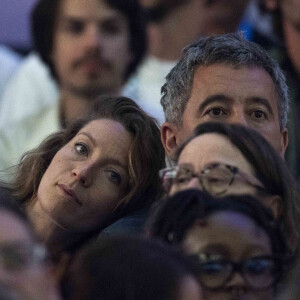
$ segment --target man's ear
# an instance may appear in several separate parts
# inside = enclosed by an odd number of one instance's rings
[[[289,142],[288,133],[288,129],[286,128],[285,127],[281,133],[281,152],[280,154],[283,159],[284,159],[284,156]]]
[[[161,132],[161,140],[164,147],[166,153],[169,158],[173,160],[175,159],[175,155],[178,145],[178,129],[176,125],[172,123],[166,122],[165,121],[162,125]]]

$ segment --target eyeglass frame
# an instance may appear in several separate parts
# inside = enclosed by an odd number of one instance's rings
[[[260,291],[266,290],[276,285],[279,281],[283,273],[284,269],[284,263],[288,264],[291,258],[286,257],[286,258],[274,255],[264,255],[251,257],[247,259],[238,262],[234,262],[229,260],[223,259],[217,260],[209,259],[205,261],[201,261],[201,253],[193,255],[187,255],[192,260],[197,261],[195,264],[203,265],[211,262],[230,265],[231,267],[231,271],[226,279],[222,283],[220,286],[210,287],[205,284],[201,278],[201,274],[199,274],[198,278],[200,282],[202,287],[208,290],[215,291],[223,289],[226,285],[232,278],[234,274],[238,272],[244,280],[253,290]],[[275,264],[274,265],[277,271],[272,277],[273,279],[272,283],[267,286],[259,288],[252,285],[247,278],[244,273],[243,269],[245,265],[248,261],[254,260],[255,259],[264,259],[273,260]]]
[[[219,166],[223,166],[231,172],[232,176],[232,178],[228,185],[228,187],[233,183],[236,175],[238,175],[247,183],[248,183],[253,186],[270,194],[270,193],[257,178],[242,171],[237,167],[223,163],[212,163],[207,165],[199,172],[194,172],[194,168],[192,164],[183,164],[175,166],[162,169],[159,172],[159,176],[163,182],[165,173],[169,171],[169,172],[176,171],[176,175],[171,179],[175,179],[178,173],[177,169],[185,168],[190,172],[191,176],[190,180],[197,177],[204,191],[208,192],[203,184],[202,179],[203,175],[207,174],[206,172],[215,168]],[[223,192],[216,194],[217,195],[215,196],[224,194],[228,190],[224,190]],[[167,194],[169,194],[171,187],[170,185],[169,191],[168,189]]]

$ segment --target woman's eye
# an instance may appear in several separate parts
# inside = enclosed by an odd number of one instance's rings
[[[108,171],[109,175],[109,179],[114,183],[120,185],[122,181],[121,175],[118,173],[114,171]]]
[[[184,184],[190,181],[191,179],[190,177],[184,176],[181,175],[181,176],[176,177],[174,181],[174,183],[179,184]]]
[[[75,146],[75,148],[78,154],[83,155],[88,155],[88,149],[86,145],[81,143],[76,143]]]

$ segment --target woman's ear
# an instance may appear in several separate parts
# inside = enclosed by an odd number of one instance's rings
[[[281,196],[277,195],[273,195],[269,197],[268,198],[267,205],[271,210],[275,219],[278,220],[283,216],[283,200]]]

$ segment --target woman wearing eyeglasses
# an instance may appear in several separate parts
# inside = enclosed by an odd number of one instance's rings
[[[198,278],[203,290],[203,299],[208,300],[212,299],[225,300],[233,299],[262,300],[268,300],[272,299],[279,285],[280,280],[285,273],[291,258],[285,239],[277,223],[274,219],[270,211],[252,196],[226,196],[220,201],[207,193],[197,190],[187,190],[178,193],[162,202],[158,206],[150,216],[148,230],[150,237],[162,239],[170,244],[181,245],[183,251],[193,259],[197,267]]]
[[[178,151],[177,167],[169,168],[159,171],[163,181],[163,185],[169,195],[188,188],[198,188],[218,197],[233,194],[248,194],[257,197],[263,204],[272,209],[275,217],[280,220],[284,231],[288,238],[290,244],[294,247],[298,244],[300,235],[300,206],[299,202],[300,196],[299,189],[295,180],[285,163],[268,142],[259,134],[253,130],[236,124],[206,123],[197,126],[193,136],[185,142]]]

